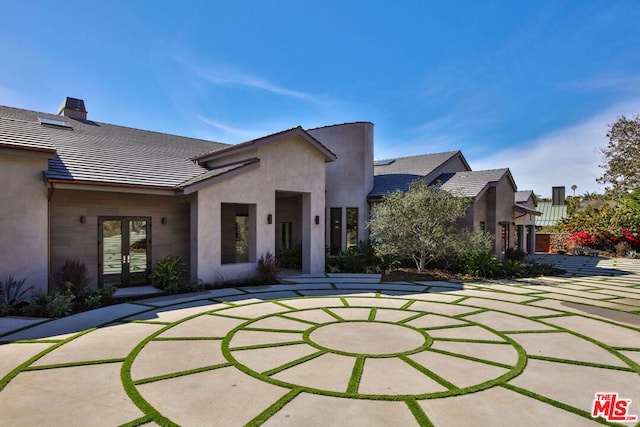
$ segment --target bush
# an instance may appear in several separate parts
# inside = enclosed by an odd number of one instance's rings
[[[524,261],[527,255],[524,251],[518,248],[509,247],[505,252],[505,259],[508,260],[512,260],[522,262]]]
[[[179,257],[174,257],[168,256],[163,260],[159,260],[156,262],[154,270],[149,278],[155,281],[158,288],[166,290],[169,294],[169,289],[174,290],[181,287],[180,284],[185,278],[187,273],[184,261]]]
[[[78,260],[66,260],[62,266],[52,274],[52,281],[55,289],[59,292],[63,293],[69,291],[69,282],[70,284],[70,292],[78,298],[83,298],[90,294],[89,286],[90,280],[86,265]]]
[[[465,265],[465,270],[467,274],[475,277],[492,278],[498,276],[502,273],[502,264],[497,259],[495,255],[483,250],[467,255]]]
[[[280,250],[277,258],[279,266],[286,269],[295,269],[297,270],[302,269],[302,245],[297,245],[293,248],[288,249],[284,248]]]
[[[506,259],[502,264],[503,273],[505,277],[512,278],[518,278],[523,277],[526,273],[525,265],[519,260],[515,259]]]
[[[268,250],[267,253],[261,256],[258,261],[257,266],[258,276],[258,280],[263,284],[270,284],[277,283],[277,279],[276,277],[278,264],[275,256]]]
[[[358,273],[377,273],[383,270],[391,269],[397,262],[397,256],[388,254],[381,256],[377,256],[374,246],[368,239],[367,241],[360,241],[357,247],[353,247],[341,252],[336,257],[328,257],[326,261],[327,269],[331,272]]]
[[[0,281],[0,302],[4,307],[2,311],[7,311],[7,315],[20,304],[27,303],[30,301],[29,291],[34,288],[31,286],[25,289],[22,289],[27,279],[25,278],[21,280],[16,280],[13,276],[9,275],[4,281]]]

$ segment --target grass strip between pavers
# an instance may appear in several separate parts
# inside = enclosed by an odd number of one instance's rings
[[[274,343],[258,344],[250,345],[235,347],[230,347],[229,350],[232,351],[238,351],[258,349],[267,348],[281,347],[300,344],[304,344],[307,342],[303,340],[297,340],[295,341],[280,342]]]
[[[2,378],[0,380],[0,391],[2,391],[7,384],[21,372],[28,367],[33,363],[56,349],[69,342],[98,328],[90,328],[80,332],[66,339],[62,340],[32,357],[18,366],[12,370]]]
[[[300,389],[295,389],[295,388],[283,396],[252,420],[247,423],[244,427],[256,427],[261,425],[265,422],[292,400],[299,395],[303,391]]]
[[[507,369],[513,369],[515,366],[493,361],[462,354],[448,351],[434,348],[430,348],[431,352],[437,353],[449,356],[463,359],[471,361],[485,364],[502,368]]]
[[[297,359],[279,366],[263,372],[260,374],[269,377],[292,367],[306,362],[314,359],[323,355],[328,352],[325,350],[321,350],[311,354]]]
[[[166,331],[175,326],[201,316],[210,314],[211,310],[189,316],[179,320],[156,331],[137,344],[125,359],[120,372],[121,382],[126,393],[133,403],[146,415],[146,419],[152,420],[159,425],[165,427],[178,427],[178,425],[163,415],[144,399],[137,389],[135,384],[131,376],[131,368],[137,356],[147,344]]]
[[[374,321],[377,313],[377,309],[376,307],[372,307],[370,311],[370,313],[368,317],[368,321]]]
[[[147,415],[142,417],[120,425],[119,427],[135,427],[150,423],[154,421],[152,417]]]
[[[452,383],[441,377],[422,365],[403,355],[398,358],[411,366],[415,369],[436,382],[449,390],[458,390],[459,388]]]
[[[347,387],[346,394],[354,394],[358,392],[358,390],[363,371],[365,362],[365,357],[361,355],[356,357],[356,358],[350,379]]]
[[[168,374],[141,379],[133,381],[133,384],[137,386],[138,385],[145,384],[162,380],[170,379],[188,375],[200,373],[227,367],[232,366],[231,363],[224,363],[220,364],[202,367],[184,371],[175,372]]]
[[[333,317],[337,320],[343,322],[346,320],[331,310],[325,307],[322,307],[321,310]]]
[[[575,360],[551,357],[547,356],[532,355],[528,355],[528,359],[546,361],[550,362],[567,364],[605,369],[622,371],[629,372],[635,372],[633,368],[591,362]]]
[[[64,363],[46,365],[32,366],[27,367],[22,371],[35,371],[52,369],[85,366],[104,364],[115,363],[120,363],[124,362],[124,358],[115,358],[113,359],[95,360],[87,361],[83,361]]]
[[[537,400],[558,408],[575,414],[604,425],[620,426],[621,424],[607,422],[603,417],[593,418],[589,412],[583,410],[536,393],[513,385],[505,382],[501,386],[507,389]]]
[[[434,424],[430,420],[424,411],[420,406],[415,399],[408,399],[405,401],[409,409],[416,420],[421,427],[434,427]]]
[[[154,342],[169,341],[205,341],[209,340],[210,341],[216,341],[216,340],[220,341],[225,338],[223,337],[197,337],[193,336],[195,337],[157,337],[153,339]]]

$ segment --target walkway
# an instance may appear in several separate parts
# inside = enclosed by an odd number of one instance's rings
[[[413,425],[460,426],[575,426],[598,425],[590,416],[596,392],[617,392],[620,399],[632,399],[627,415],[640,415],[640,260],[558,256],[553,258],[569,271],[564,277],[465,283],[430,282],[414,283],[379,283],[376,275],[353,275],[291,278],[292,283],[260,287],[223,289],[174,297],[162,297],[113,306],[16,330],[21,324],[19,319],[0,318],[0,369],[0,425],[92,425],[289,426],[409,426]]]

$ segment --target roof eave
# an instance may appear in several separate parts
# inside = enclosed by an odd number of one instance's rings
[[[190,194],[199,191],[199,190],[208,186],[242,174],[260,167],[260,160],[256,158],[256,159],[221,174],[190,184],[182,186],[178,186],[173,188],[181,194]]]

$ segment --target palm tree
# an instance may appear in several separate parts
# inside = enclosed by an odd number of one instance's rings
[[[575,184],[571,186],[571,188],[573,191],[573,195],[575,198],[575,192],[577,188],[577,184],[576,186]]]

